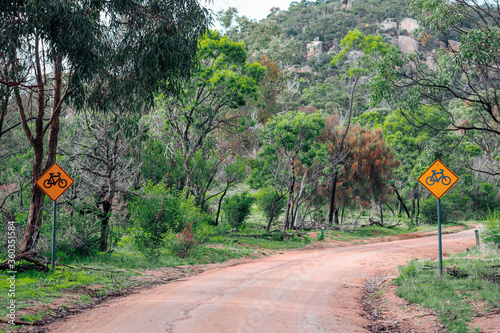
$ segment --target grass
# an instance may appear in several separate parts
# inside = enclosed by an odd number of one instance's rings
[[[31,306],[38,306],[50,303],[62,296],[65,292],[93,285],[100,285],[103,287],[95,291],[94,297],[103,296],[110,292],[129,286],[130,284],[128,277],[133,273],[125,271],[117,271],[112,273],[101,271],[92,271],[84,270],[79,268],[71,269],[64,267],[59,267],[53,272],[38,272],[34,271],[20,272],[16,274],[16,288],[15,293],[16,307],[17,311],[25,309]],[[0,299],[0,318],[7,314],[7,297]],[[45,314],[30,314],[23,317],[28,322],[34,322],[41,319],[40,316]],[[0,290],[8,290],[8,282],[6,278],[0,278]],[[82,297],[79,301],[89,301],[91,298]]]
[[[104,252],[84,257],[80,256],[66,257],[62,262],[76,268],[58,267],[55,272],[35,272],[17,273],[16,278],[16,300],[17,310],[24,314],[20,318],[26,322],[33,323],[63,308],[77,306],[90,303],[99,298],[113,292],[142,284],[137,278],[142,270],[166,267],[224,262],[230,259],[265,254],[265,250],[281,251],[305,247],[317,238],[298,238],[282,241],[265,238],[244,237],[250,235],[262,235],[266,223],[263,215],[254,204],[251,213],[243,228],[236,234],[232,233],[225,222],[219,227],[198,231],[202,240],[186,258],[180,258],[165,247],[160,249],[158,257],[152,260],[137,250],[130,236],[123,236],[112,253]],[[326,236],[333,239],[344,240],[364,239],[431,229],[431,227],[422,227],[410,229],[403,227],[389,229],[378,227],[367,227],[362,230],[350,233],[338,231],[327,232]],[[0,318],[6,314],[8,298],[0,298]],[[8,290],[6,278],[0,278],[0,289]],[[90,267],[98,270],[81,269],[73,264]],[[37,309],[37,311],[22,312],[29,307]],[[65,253],[59,252],[56,257],[64,259]],[[65,302],[54,309],[57,300]]]
[[[443,261],[443,279],[439,280],[438,263],[434,261],[421,261],[413,260],[404,266],[400,267],[400,275],[394,280],[398,285],[398,295],[410,302],[424,305],[434,310],[445,327],[450,332],[464,333],[469,331],[467,323],[471,321],[479,310],[485,311],[500,307],[500,284],[486,277],[499,271],[492,266],[500,265],[500,261],[498,249],[483,250],[475,249],[469,251],[451,256]]]

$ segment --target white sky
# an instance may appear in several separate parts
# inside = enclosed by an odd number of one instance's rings
[[[201,3],[202,4],[213,10],[214,14],[223,9],[226,9],[230,7],[234,7],[238,9],[238,16],[246,16],[255,19],[259,21],[267,17],[272,7],[278,7],[282,10],[287,10],[290,4],[294,0],[211,0],[209,4],[208,4],[202,0]],[[299,2],[301,0],[296,0]]]

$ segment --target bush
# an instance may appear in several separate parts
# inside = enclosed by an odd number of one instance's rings
[[[75,207],[73,215],[58,212],[57,221],[57,248],[62,251],[67,255],[79,257],[82,256],[84,257],[93,255],[98,252],[98,244],[100,237],[101,220],[97,217],[97,212],[86,206]],[[46,250],[44,244],[44,240],[40,244],[40,252],[46,251],[48,256],[51,252],[51,247],[48,243]],[[46,226],[49,226],[49,230],[46,230],[44,239],[51,240],[52,222]],[[80,209],[86,211],[86,214],[79,213]]]
[[[495,211],[490,211],[487,217],[485,222],[483,222],[482,236],[483,240],[487,243],[493,243],[500,246],[500,210],[493,210]]]
[[[163,234],[168,231],[178,232],[182,231],[184,227],[182,207],[182,197],[177,193],[173,191],[167,191],[162,184],[154,185],[154,187],[151,182],[139,192],[139,196],[130,204],[129,209],[134,226],[141,228],[148,233],[155,237],[162,237]]]
[[[241,195],[236,194],[232,196],[225,199],[224,203],[222,208],[227,220],[233,227],[237,228],[241,227],[241,226],[250,213],[250,210],[253,200],[246,191],[239,194]]]
[[[140,227],[135,227],[130,229],[129,229],[131,236],[136,247],[148,260],[152,260],[158,258],[160,254],[161,249],[163,246],[163,237],[155,236],[151,233],[146,231]]]
[[[211,224],[211,217],[195,206],[192,200],[187,200],[183,198],[182,194],[176,191],[166,190],[163,184],[153,185],[151,182],[139,192],[139,196],[129,205],[129,212],[134,226],[131,230],[134,243],[139,251],[143,253],[147,258],[151,259],[159,256],[161,248],[165,246],[165,237],[170,234],[173,235],[186,232],[187,220],[191,223],[190,230],[199,226]]]
[[[285,207],[286,203],[286,199],[284,196],[279,199],[279,195],[273,187],[268,187],[263,189],[256,194],[256,203],[259,208],[264,214],[266,217],[267,221],[272,220],[280,215],[283,211]],[[273,202],[275,202],[274,209],[273,208]]]
[[[429,198],[421,201],[420,206],[420,216],[421,222],[428,224],[438,224],[437,207],[437,199],[433,196],[429,196]],[[454,220],[459,220],[463,219],[458,216],[461,212],[452,209],[452,200],[448,193],[446,198],[441,200],[441,223],[444,224],[449,223]]]
[[[182,232],[170,238],[170,248],[172,252],[181,258],[185,258],[190,255],[193,248],[197,243],[192,229],[193,223],[191,222],[185,226]]]

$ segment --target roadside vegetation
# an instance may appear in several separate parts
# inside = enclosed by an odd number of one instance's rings
[[[492,2],[416,0],[402,1],[363,0],[352,3],[335,0],[293,2],[286,12],[274,7],[267,18],[256,23],[231,8],[214,16],[196,1],[63,1],[0,2],[0,60],[0,271],[8,271],[10,258],[22,286],[20,308],[34,297],[33,283],[49,293],[55,278],[68,291],[77,280],[84,286],[101,285],[99,295],[122,290],[141,270],[214,262],[301,247],[317,240],[323,227],[326,239],[359,242],[371,238],[436,228],[436,200],[416,179],[438,158],[461,178],[442,200],[443,224],[483,220],[498,207],[500,164],[499,74],[500,4]],[[76,182],[57,200],[57,271],[49,273],[52,231],[52,202],[34,182],[56,161]],[[414,41],[415,53],[402,50],[394,39]],[[396,27],[408,18],[418,26],[412,34]],[[215,17],[220,21],[223,31],[209,30]],[[482,235],[489,242],[498,242],[498,234]]]
[[[450,332],[464,333],[469,332],[480,332],[481,330],[470,323],[475,317],[487,315],[489,311],[498,311],[500,307],[500,242],[498,237],[500,233],[500,217],[498,211],[489,213],[482,230],[482,239],[486,244],[462,253],[452,255],[443,259],[443,280],[439,278],[438,262],[427,260],[413,260],[406,265],[400,267],[400,274],[394,281],[398,286],[397,294],[409,302],[421,304],[433,310],[446,329]]]

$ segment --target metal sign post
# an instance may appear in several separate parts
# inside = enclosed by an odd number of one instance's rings
[[[39,188],[53,200],[53,221],[52,244],[52,250],[51,267],[53,271],[55,268],[55,256],[56,234],[56,216],[57,200],[75,181],[55,162],[41,177],[37,179],[36,184]]]
[[[55,254],[56,234],[56,201],[54,201],[53,204],[53,223],[52,242],[52,250],[51,267],[53,271],[55,268]]]
[[[441,204],[440,199],[459,179],[445,164],[438,159],[418,178],[418,181],[437,198],[438,231],[439,262],[439,271],[440,279],[442,279],[442,244],[441,221]]]
[[[442,264],[442,242],[441,223],[441,204],[440,199],[437,199],[437,203],[438,223],[438,236],[439,256],[439,268],[440,280],[442,280],[443,271]]]

